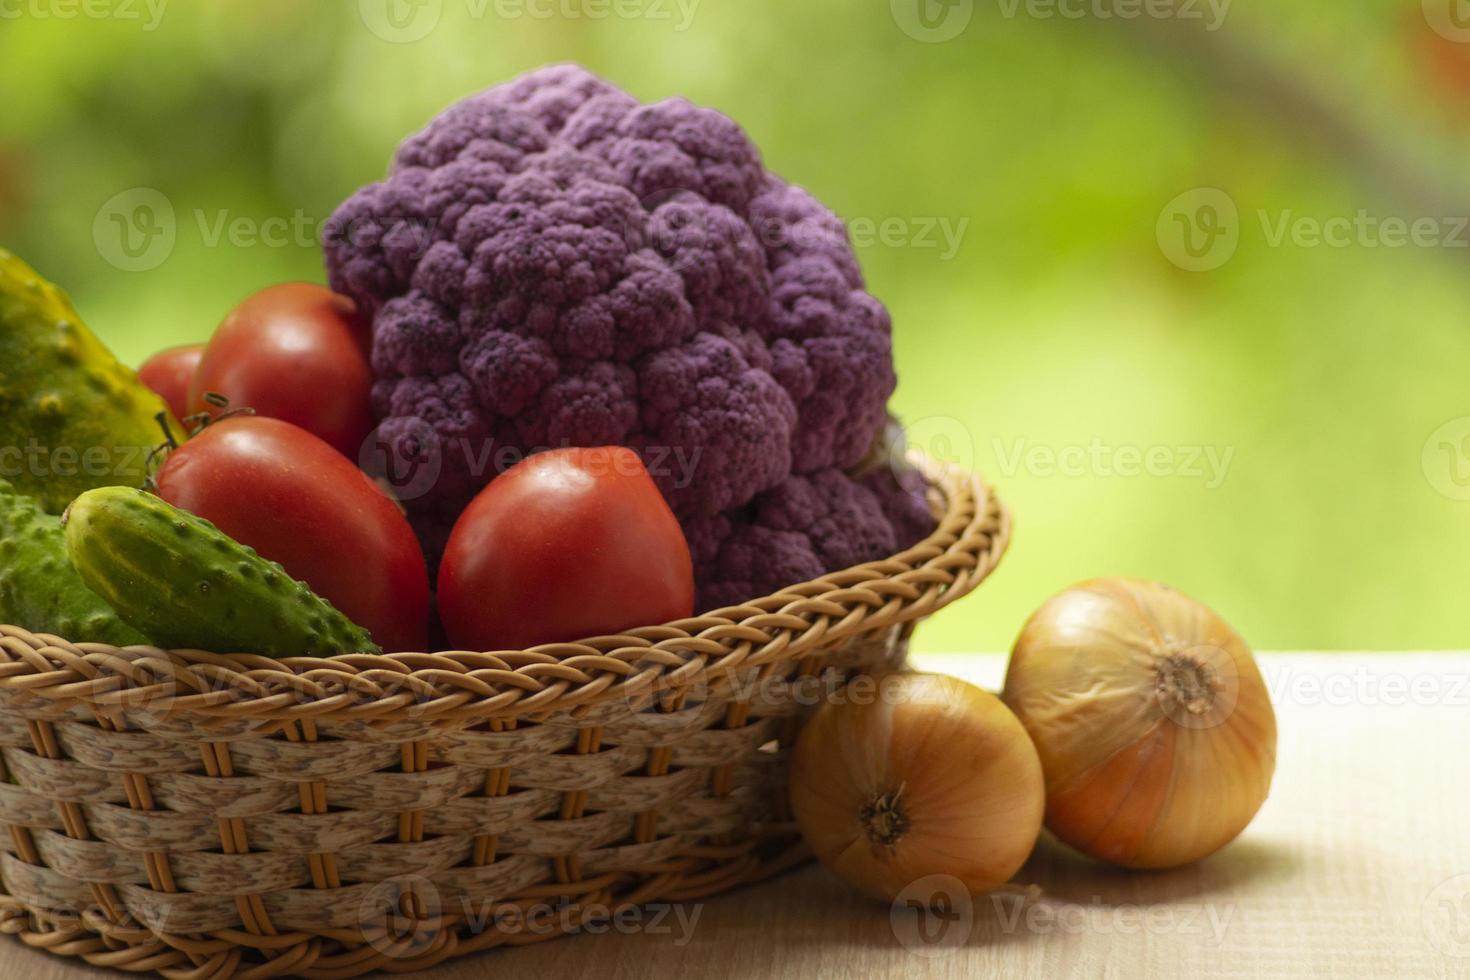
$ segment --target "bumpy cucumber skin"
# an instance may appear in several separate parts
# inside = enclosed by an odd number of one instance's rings
[[[57,517],[44,513],[35,498],[19,493],[10,483],[0,480],[0,621],[35,632],[55,634],[72,641],[106,643],[117,647],[149,643],[147,638],[124,623],[102,598],[88,589],[68,559],[64,533]]]
[[[94,487],[112,485],[142,486],[148,474],[146,463],[149,450],[164,440],[156,416],[167,407],[86,328],[64,292],[45,280],[20,259],[0,247],[0,476],[12,482],[19,491],[35,496],[49,513],[58,514],[75,496]],[[173,432],[180,433],[180,425],[170,417]]]
[[[254,653],[276,657],[381,652],[367,633],[281,568],[218,530],[213,524],[142,491],[119,486],[90,490],[73,501],[63,519],[68,552],[83,581],[117,610],[123,620],[167,648],[204,650],[222,653]]]

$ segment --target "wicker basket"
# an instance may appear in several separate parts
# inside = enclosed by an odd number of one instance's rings
[[[921,460],[943,515],[935,534],[907,552],[680,623],[522,652],[367,655],[282,660],[82,643],[0,625],[0,849],[0,929],[33,946],[102,966],[179,977],[349,977],[375,970],[408,971],[488,947],[539,941],[650,903],[692,901],[777,872],[806,858],[786,810],[784,759],[805,712],[850,675],[902,663],[912,624],[974,588],[994,567],[1008,543],[1008,514],[978,479]]]

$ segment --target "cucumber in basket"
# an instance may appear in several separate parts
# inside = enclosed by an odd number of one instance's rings
[[[0,446],[33,448],[39,453],[25,466],[10,465],[8,477],[18,490],[36,497],[47,512],[57,515],[75,495],[102,484],[141,485],[148,474],[148,451],[161,440],[158,415],[166,405],[86,327],[64,292],[45,280],[19,258],[0,247]]]
[[[37,500],[16,490],[10,482],[0,481],[0,622],[12,624],[34,632],[58,634],[74,641],[89,641],[121,646],[149,643],[145,637],[124,623],[103,599],[86,587],[68,560],[64,534],[58,518],[44,512]]]
[[[141,490],[113,486],[86,492],[73,501],[63,519],[70,559],[86,584],[115,608],[123,620],[164,647],[254,653],[272,656],[329,655],[352,652],[380,652],[367,633],[281,568],[218,530],[214,525]]]

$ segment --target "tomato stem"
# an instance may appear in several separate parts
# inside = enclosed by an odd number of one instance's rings
[[[177,449],[179,445],[169,423],[169,412],[165,410],[157,413],[154,418],[161,430],[165,440],[151,449],[145,460],[145,468],[146,474],[143,488],[149,492],[156,492],[157,488],[155,477],[158,460],[170,452]]]

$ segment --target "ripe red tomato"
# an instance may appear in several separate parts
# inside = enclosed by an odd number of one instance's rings
[[[532,456],[504,472],[474,499],[454,527],[445,550],[438,579],[440,613],[450,642],[457,648],[480,651],[518,649],[537,644],[573,640],[691,616],[694,599],[692,562],[682,529],[636,453],[621,447],[559,449]]]
[[[162,397],[175,417],[181,419],[189,413],[189,401],[191,385],[204,350],[204,345],[196,344],[165,349],[149,358],[138,371],[139,378],[147,387]]]
[[[369,632],[388,652],[414,652],[426,650],[430,599],[426,563],[418,541],[398,507],[367,476],[332,447],[296,426],[275,419],[243,416],[217,421],[171,452],[155,477],[159,495],[170,503],[206,519],[231,536],[277,562]]]
[[[207,346],[190,391],[190,412],[212,410],[203,397],[213,391],[228,397],[232,407],[251,407],[260,415],[287,421],[311,432],[354,460],[373,425],[370,402],[371,373],[365,350],[365,326],[352,301],[319,285],[288,283],[267,288],[248,298],[226,317]]]

